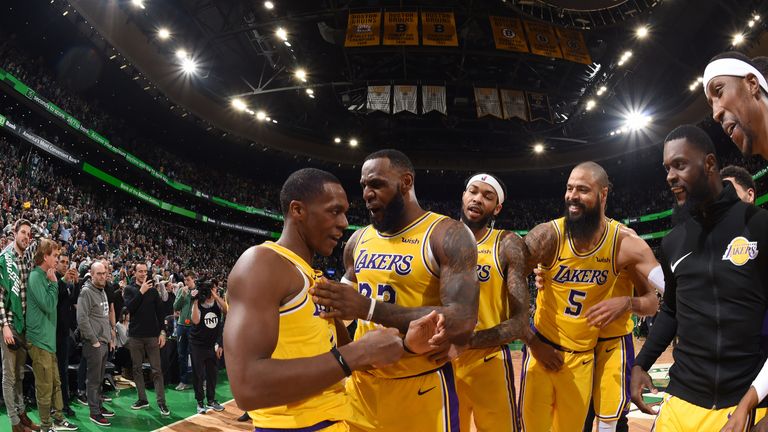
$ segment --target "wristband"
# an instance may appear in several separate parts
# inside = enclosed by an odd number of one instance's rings
[[[766,362],[761,369],[759,373],[754,380],[751,385],[751,386],[755,388],[758,398],[758,404],[765,398],[768,393],[768,362]]]
[[[368,313],[366,319],[366,321],[371,321],[371,320],[373,316],[376,304],[376,302],[375,298],[372,297]]]
[[[330,351],[333,355],[337,361],[347,377],[349,377],[352,373],[352,371],[337,348],[333,346]]]

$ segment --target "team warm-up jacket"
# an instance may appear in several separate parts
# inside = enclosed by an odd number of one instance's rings
[[[768,212],[740,201],[732,185],[726,182],[723,191],[704,211],[694,212],[688,220],[675,227],[662,241],[661,262],[665,275],[664,303],[643,348],[635,360],[646,372],[668,345],[675,328],[680,341],[673,351],[674,363],[669,372],[670,382],[667,392],[688,402],[702,407],[719,409],[736,405],[760,370],[765,358],[761,351],[761,330],[768,303]]]

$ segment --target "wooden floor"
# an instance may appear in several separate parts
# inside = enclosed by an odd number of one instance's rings
[[[157,430],[160,431],[191,432],[246,431],[252,431],[253,427],[250,422],[237,423],[236,418],[240,416],[242,412],[236,405],[234,400],[224,404],[226,411],[219,413],[211,413],[203,415],[196,415],[172,425]],[[631,418],[633,414],[631,414],[629,423],[631,432],[649,432],[652,425],[652,418],[642,419]],[[521,352],[515,351],[513,356],[515,371],[516,389],[520,389]],[[672,363],[671,348],[668,348],[660,358],[657,363]],[[640,350],[642,343],[641,341],[636,341],[636,353]],[[475,432],[474,426],[471,432]]]

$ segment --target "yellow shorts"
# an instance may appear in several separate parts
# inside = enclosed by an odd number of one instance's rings
[[[594,373],[594,351],[579,353],[562,352],[565,365],[557,372],[549,371],[534,358],[526,346],[523,353],[523,370],[521,382],[521,394],[519,406],[522,431],[531,432],[572,432],[577,424],[579,431],[583,427],[589,407]]]
[[[516,432],[520,429],[517,421],[516,396],[514,385],[514,375],[511,354],[508,346],[487,349],[470,350],[462,354],[454,363],[459,401],[459,417],[462,431],[470,431],[471,416],[474,415],[474,423],[478,432]]]
[[[277,428],[279,429],[255,427],[254,432],[274,432],[278,431],[283,432],[283,431],[304,432],[349,432],[349,427],[347,423],[343,421],[324,421],[311,426],[295,429]]]
[[[632,333],[625,336],[599,341],[595,348],[595,372],[592,393],[595,414],[598,419],[605,421],[614,421],[619,419],[623,413],[629,410],[630,404],[630,391],[629,387],[631,370],[634,363],[634,343]]]
[[[735,410],[735,406],[715,410],[697,406],[674,396],[668,395],[660,406],[660,410],[651,431],[662,432],[718,431],[726,424],[731,413]],[[766,415],[766,407],[761,409],[753,410],[745,425],[745,432],[749,430],[754,424],[756,419],[760,419]]]
[[[459,432],[459,422],[458,401],[452,364],[447,364],[433,372],[409,378],[393,379],[380,378],[366,372],[355,372],[347,381],[347,391],[350,397],[353,413],[352,418],[348,421],[351,432],[399,432],[408,431],[431,432]]]

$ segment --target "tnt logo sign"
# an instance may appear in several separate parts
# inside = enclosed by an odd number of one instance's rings
[[[203,320],[206,327],[210,329],[215,329],[217,326],[219,322],[219,317],[213,312],[207,312]]]
[[[751,242],[745,237],[740,236],[735,238],[729,243],[721,260],[728,260],[733,264],[737,266],[741,266],[747,263],[747,261],[755,259],[759,253],[757,242]]]

